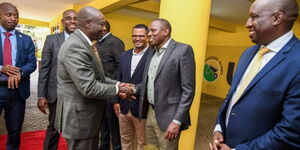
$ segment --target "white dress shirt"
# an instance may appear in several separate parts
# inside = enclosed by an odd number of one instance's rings
[[[133,53],[131,61],[131,78],[136,68],[144,54],[147,50],[149,46],[148,46],[139,53],[135,53],[135,49],[133,49],[132,53]]]

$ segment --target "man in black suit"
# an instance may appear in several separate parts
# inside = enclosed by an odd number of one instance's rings
[[[145,64],[149,51],[151,51],[151,48],[149,48],[147,35],[148,27],[143,24],[138,24],[133,27],[132,33],[132,37],[134,48],[127,51],[123,54],[120,60],[120,80],[118,81],[135,84],[139,84],[142,81]],[[123,100],[117,99],[114,102],[114,110],[119,119],[121,140],[123,150],[132,150],[133,141],[132,140],[136,133],[137,141],[137,150],[143,150],[146,143],[146,116],[145,114],[140,121],[138,117],[139,103],[139,99],[133,101],[127,99]]]
[[[101,40],[97,41],[96,46],[97,49],[102,61],[104,72],[106,77],[117,80],[119,79],[119,66],[120,58],[125,48],[123,41],[122,41],[111,33],[110,30],[110,26],[109,22],[106,21],[104,25],[101,30],[101,36],[102,36]],[[110,150],[110,136],[112,137],[112,141],[113,149],[116,150],[122,149],[121,148],[120,136],[118,119],[117,117],[114,113],[112,102],[108,99],[104,118],[101,125],[101,142],[100,149],[103,150]]]
[[[38,100],[37,105],[40,111],[46,114],[46,109],[48,106],[49,112],[49,124],[47,130],[46,136],[44,142],[44,150],[56,150],[58,146],[60,136],[58,132],[54,127],[55,116],[56,112],[57,96],[57,58],[59,50],[62,44],[69,36],[72,33],[76,30],[77,26],[77,12],[73,10],[67,10],[63,12],[62,23],[64,27],[64,31],[60,33],[47,36],[43,50],[42,57],[41,67],[39,71],[38,88]]]

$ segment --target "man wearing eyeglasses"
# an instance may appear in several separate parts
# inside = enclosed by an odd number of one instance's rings
[[[148,44],[148,39],[147,35],[148,27],[143,24],[138,24],[133,27],[132,32],[132,39],[134,46],[134,48],[127,51],[123,54],[120,60],[120,82],[123,82],[135,84],[139,84],[142,80],[145,65],[148,53],[151,49]],[[125,100],[116,99],[114,103],[114,110],[119,119],[121,140],[122,146],[122,150],[132,150],[133,142],[132,140],[136,134],[137,140],[137,150],[142,150],[146,143],[145,139],[146,137],[146,114],[142,118],[140,122],[138,117],[139,103],[139,99],[131,101],[127,99]]]

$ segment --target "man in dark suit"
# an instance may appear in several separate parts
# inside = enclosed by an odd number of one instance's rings
[[[293,35],[292,28],[295,21],[298,15],[298,6],[296,0],[256,0],[252,5],[249,12],[249,17],[245,26],[249,29],[249,35],[253,42],[258,44],[245,50],[241,57],[237,68],[228,94],[220,110],[218,115],[212,144],[210,144],[210,149],[217,150],[217,149],[228,150],[232,149],[239,150],[300,150],[300,111],[299,113],[300,104],[300,40]]]
[[[108,21],[106,21],[101,31],[101,40],[97,41],[96,46],[101,58],[105,75],[110,78],[116,80],[120,79],[119,78],[119,68],[120,58],[125,48],[123,41],[121,40],[110,32],[110,25]],[[110,150],[110,137],[112,137],[112,142],[113,150],[120,150],[121,148],[119,125],[117,116],[114,114],[113,105],[111,101],[112,100],[108,100],[106,105],[107,105],[105,113],[105,118],[104,118],[102,123],[101,124],[101,138],[100,150]]]
[[[0,4],[0,42],[0,71],[0,116],[3,109],[5,110],[5,117],[6,127],[8,131],[8,134],[6,146],[7,150],[18,150],[20,143],[20,135],[25,113],[25,100],[29,97],[30,93],[30,75],[36,68],[35,48],[31,38],[30,37],[15,30],[16,25],[17,26],[19,18],[19,14],[17,9],[14,5],[5,2]]]
[[[47,130],[46,136],[44,142],[44,150],[56,150],[58,146],[59,140],[60,135],[59,134],[54,127],[55,115],[56,111],[57,89],[57,57],[60,47],[65,40],[76,30],[77,26],[77,12],[73,10],[67,10],[63,12],[62,24],[64,28],[64,31],[60,33],[47,36],[43,50],[42,56],[41,67],[39,71],[38,90],[38,98],[37,105],[40,111],[46,114],[46,108],[50,109],[49,110],[49,124]]]
[[[167,20],[163,19],[156,19],[150,24],[148,36],[150,45],[154,47],[155,50],[149,52],[145,67],[145,71],[143,75],[143,80],[142,84],[137,86],[137,94],[140,94],[139,113],[139,117],[142,118],[148,111],[146,128],[147,143],[157,145],[160,149],[173,150],[177,150],[181,130],[187,129],[190,124],[189,110],[194,97],[195,85],[195,64],[193,50],[191,46],[189,45],[177,42],[171,39],[171,26]],[[147,141],[157,141],[160,143],[151,143]]]
[[[121,93],[129,95],[133,92],[131,87],[129,86],[106,77],[104,73],[101,61],[93,45],[92,41],[100,39],[100,31],[105,22],[103,14],[97,9],[93,7],[83,7],[78,13],[77,17],[78,23],[78,27],[62,45],[59,51],[57,66],[57,104],[55,126],[57,130],[62,132],[62,136],[66,138],[68,145],[68,149],[73,150],[81,149],[86,150],[93,150],[97,149],[99,138],[99,131],[105,107],[105,100],[114,98],[116,95]]]
[[[114,103],[114,110],[119,119],[121,140],[122,150],[132,150],[133,143],[133,139],[136,134],[137,140],[137,150],[143,150],[146,143],[146,115],[140,120],[138,119],[139,99],[133,101],[128,99],[122,100],[117,99]],[[139,84],[142,80],[144,68],[148,53],[153,49],[149,48],[147,35],[148,29],[147,25],[142,24],[138,24],[133,27],[132,32],[132,37],[133,43],[135,47],[125,52],[122,56],[120,62],[120,81],[123,82],[135,84]]]

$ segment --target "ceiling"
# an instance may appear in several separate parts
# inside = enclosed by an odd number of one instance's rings
[[[52,19],[57,16],[57,14],[70,7],[74,4],[81,4],[88,3],[94,0],[9,0],[9,2],[17,6],[21,18],[25,18],[39,20],[48,22]],[[216,18],[233,23],[240,24],[245,24],[248,15],[248,11],[252,0],[212,0],[212,6],[211,15]],[[123,13],[127,12],[132,14],[133,10],[129,11],[124,11],[123,9]],[[161,0],[153,0],[158,2]],[[0,0],[1,3],[5,0]],[[147,15],[152,15],[147,12]],[[299,4],[300,0],[297,0]],[[154,16],[158,16],[155,13]],[[134,13],[139,13],[138,11]]]

